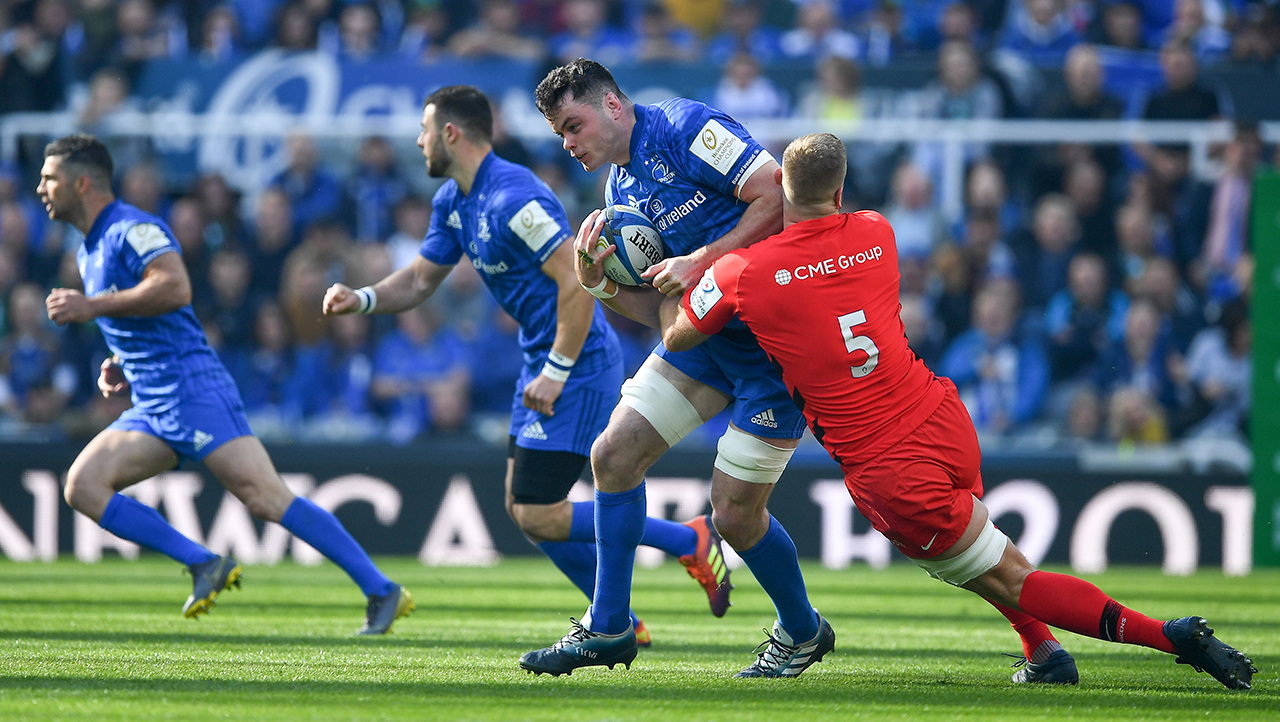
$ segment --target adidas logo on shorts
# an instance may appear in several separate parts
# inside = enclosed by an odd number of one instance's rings
[[[540,421],[536,421],[525,428],[521,435],[524,437],[539,440],[547,440],[548,437],[542,427]]]
[[[208,444],[213,441],[214,437],[210,434],[196,429],[193,440],[194,449],[197,453]]]
[[[751,423],[761,426],[771,428],[778,428],[773,409],[766,409],[750,419]]]

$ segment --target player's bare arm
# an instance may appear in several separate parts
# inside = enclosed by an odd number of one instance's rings
[[[770,161],[756,170],[739,188],[738,198],[749,205],[735,227],[723,236],[685,256],[668,258],[650,267],[642,275],[665,295],[678,298],[697,284],[708,267],[725,254],[750,245],[782,230],[782,215],[783,199],[781,187],[774,178],[779,167],[776,161]]]
[[[581,286],[588,289],[603,286],[603,294],[598,296],[606,306],[617,313],[654,328],[660,327],[659,308],[665,297],[650,285],[623,286],[604,276],[603,261],[617,250],[613,243],[601,249],[596,249],[596,241],[600,238],[604,222],[603,209],[596,209],[584,220],[574,243],[576,272]]]
[[[129,391],[129,384],[124,375],[120,357],[113,354],[102,362],[100,369],[100,375],[97,382],[100,392],[104,398],[121,395],[127,395]]]
[[[568,359],[576,360],[580,354],[590,331],[595,309],[595,300],[579,283],[574,261],[576,252],[572,243],[562,243],[541,266],[543,273],[554,280],[558,287],[556,310],[556,331],[551,350]],[[563,391],[565,382],[555,380],[543,374],[539,374],[523,389],[523,403],[527,407],[549,416],[554,414],[554,404]]]
[[[136,286],[112,293],[87,298],[81,291],[66,288],[54,289],[46,299],[47,316],[59,325],[87,322],[99,317],[149,317],[163,315],[188,305],[191,301],[191,284],[180,255],[176,253],[164,253],[149,263],[144,270],[142,279]]]
[[[439,265],[418,255],[410,265],[391,274],[371,287],[376,294],[377,303],[369,312],[380,314],[396,314],[416,307],[432,295],[454,267]],[[341,283],[335,283],[327,290],[322,303],[323,314],[338,315],[357,312],[361,306],[361,301],[355,290]]]

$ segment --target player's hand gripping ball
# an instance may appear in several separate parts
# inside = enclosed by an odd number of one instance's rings
[[[604,260],[604,273],[620,285],[637,286],[647,282],[640,276],[646,269],[662,260],[665,254],[660,235],[649,219],[632,207],[623,205],[614,205],[604,210],[604,223],[597,244],[597,250],[602,250],[612,243],[618,249]]]

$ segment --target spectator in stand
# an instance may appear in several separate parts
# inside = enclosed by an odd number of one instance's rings
[[[479,273],[470,262],[458,264],[428,301],[433,308],[435,318],[444,320],[443,325],[465,342],[473,341],[493,315],[493,307],[496,302],[485,286]]]
[[[1129,303],[1124,292],[1109,288],[1106,265],[1101,257],[1093,253],[1081,253],[1071,260],[1068,287],[1053,296],[1045,312],[1045,323],[1052,381],[1061,382],[1093,377],[1096,372],[1094,366],[1111,345],[1123,338],[1125,320]]]
[[[112,126],[124,122],[143,119],[135,104],[129,97],[130,87],[124,73],[119,68],[109,67],[96,71],[90,80],[88,99],[78,112],[77,128],[86,133],[103,135],[106,139],[105,143],[112,154],[117,172],[143,162],[150,155],[150,143],[148,138],[117,136],[111,133]]]
[[[297,234],[316,221],[333,219],[338,214],[344,203],[343,189],[335,174],[321,167],[318,150],[312,138],[302,132],[298,131],[290,134],[286,140],[287,168],[270,182],[269,186],[282,189],[289,197],[293,232]]]
[[[45,312],[45,290],[36,284],[24,283],[14,287],[10,294],[8,306],[9,333],[0,340],[0,408],[7,408],[10,412],[23,414],[30,422],[51,422],[65,406],[68,399],[75,393],[78,380],[75,370],[67,361],[63,342],[58,333],[52,330]]]
[[[933,315],[930,303],[922,296],[915,294],[901,296],[899,313],[910,348],[931,369],[935,370],[945,348],[942,325]]]
[[[410,193],[396,204],[393,211],[395,230],[386,243],[391,259],[393,268],[398,270],[409,265],[418,254],[422,242],[429,228],[431,216],[431,206],[419,196]]]
[[[952,2],[945,7],[939,20],[938,27],[941,42],[956,40],[967,42],[971,44],[976,48],[986,48],[986,39],[982,36],[980,19],[972,4],[968,2]],[[882,7],[889,7],[892,3],[883,3]]]
[[[969,274],[975,285],[982,285],[993,279],[1012,279],[1016,277],[1016,266],[1013,255],[1005,241],[1000,220],[997,212],[990,208],[979,208],[967,215],[959,241],[969,268]]]
[[[658,0],[647,0],[644,4],[637,25],[636,40],[631,52],[631,61],[636,62],[692,62],[699,59],[700,53],[698,38],[689,28],[675,22],[668,13],[666,7]]]
[[[1105,259],[1115,259],[1117,244],[1115,232],[1115,207],[1108,192],[1106,172],[1099,163],[1090,158],[1083,158],[1072,163],[1066,170],[1063,180],[1062,191],[1074,204],[1080,229],[1083,248],[1098,254]]]
[[[1047,194],[1037,203],[1030,229],[1021,233],[1012,244],[1027,309],[1043,310],[1052,296],[1067,286],[1069,262],[1079,249],[1079,226],[1073,202],[1063,194]]]
[[[725,65],[722,77],[709,104],[734,118],[743,121],[755,118],[770,118],[785,117],[788,112],[787,95],[767,77],[763,75],[756,59],[746,52],[732,56]]]
[[[857,64],[847,58],[831,56],[819,62],[816,75],[816,87],[804,96],[797,110],[797,115],[802,118],[828,122],[851,122],[860,120],[864,115],[860,95],[862,88],[861,72]]]
[[[490,317],[480,327],[477,335],[470,345],[470,372],[472,380],[470,395],[470,408],[472,413],[501,416],[509,420],[512,404],[512,395],[523,366],[523,355],[519,345],[519,324],[497,304],[493,304]],[[509,424],[504,423],[504,432]]]
[[[1093,39],[1101,45],[1131,51],[1141,51],[1147,48],[1143,33],[1143,18],[1142,11],[1136,3],[1124,0],[1103,5],[1100,26],[1093,32]]]
[[[1163,46],[1160,53],[1160,63],[1165,86],[1158,92],[1149,97],[1145,105],[1143,117],[1148,120],[1209,120],[1225,116],[1219,94],[1205,86],[1199,79],[1199,65],[1192,47],[1186,39],[1173,39]]]
[[[1105,92],[1103,88],[1104,71],[1098,50],[1094,45],[1078,44],[1068,52],[1063,69],[1064,89],[1047,100],[1043,106],[1042,118],[1061,120],[1120,120],[1124,113],[1124,105],[1121,100]],[[1041,154],[1040,165],[1051,169],[1055,174],[1075,161],[1091,156],[1101,163],[1108,177],[1116,177],[1123,169],[1120,148],[1116,145],[1084,145],[1063,143],[1054,147],[1051,154]],[[1047,182],[1045,186],[1054,186],[1057,182]]]
[[[999,89],[991,79],[982,75],[979,57],[971,44],[961,41],[948,41],[939,50],[937,63],[938,77],[928,83],[920,95],[922,117],[949,120],[969,120],[999,118],[1003,116],[1003,103]],[[938,142],[923,141],[917,144],[913,154],[914,162],[930,176],[936,188],[941,186],[944,147]],[[989,143],[968,143],[963,150],[966,162],[989,156]]]
[[[974,300],[973,328],[952,341],[941,362],[939,373],[952,379],[979,433],[999,435],[1034,419],[1038,413],[1048,387],[1049,375],[1048,363],[1043,349],[1033,336],[1018,334],[1018,290],[1013,282],[997,281],[985,285]]]
[[[1109,396],[1107,426],[1109,440],[1123,447],[1137,445],[1163,444],[1169,440],[1169,436],[1165,409],[1148,393],[1135,387],[1121,387]]]
[[[254,327],[254,293],[259,290],[250,288],[251,271],[249,260],[240,250],[224,249],[213,256],[209,264],[208,283],[212,292],[206,303],[196,306],[197,315],[206,326],[213,324],[218,328],[223,340],[224,347],[231,352],[248,347],[252,342]]]
[[[760,65],[769,66],[781,56],[781,34],[776,28],[761,23],[761,0],[732,0],[725,13],[722,31],[711,39],[706,48],[706,60],[714,65],[724,65],[736,54],[745,53],[753,57]]]
[[[28,217],[20,205],[12,201],[0,202],[0,248],[16,263],[21,279],[47,285],[53,281],[63,261],[63,251],[57,235],[52,233],[42,236],[33,233],[32,224],[28,222]]]
[[[400,55],[426,63],[434,62],[445,53],[449,31],[449,19],[442,7],[441,0],[410,0],[407,4],[407,13],[405,29],[401,37],[399,51]]]
[[[1239,124],[1234,138],[1225,148],[1223,154],[1223,172],[1214,188],[1209,213],[1208,227],[1201,255],[1192,265],[1188,274],[1197,288],[1202,290],[1209,299],[1222,303],[1240,295],[1242,290],[1233,277],[1242,256],[1247,253],[1253,179],[1263,151],[1263,144],[1256,124]]]
[[[800,7],[798,21],[795,28],[783,34],[781,38],[781,50],[785,59],[810,61],[815,63],[829,56],[836,56],[852,60],[859,58],[863,51],[860,40],[853,34],[841,28],[839,19],[830,0],[806,0]]]
[[[1184,419],[1195,423],[1189,430],[1190,436],[1224,437],[1247,443],[1247,428],[1252,390],[1251,328],[1248,307],[1245,301],[1238,299],[1223,305],[1219,324],[1202,330],[1193,340],[1187,355],[1187,371],[1193,395],[1194,417]]]
[[[286,435],[286,430],[297,418],[299,411],[296,407],[291,410],[290,381],[294,374],[297,360],[291,341],[287,320],[279,305],[271,301],[266,301],[258,306],[252,325],[253,329],[253,343],[230,347],[225,354],[229,361],[227,366],[243,398],[246,415],[255,434],[279,437]]]
[[[900,257],[926,257],[947,238],[945,221],[933,202],[933,189],[927,176],[908,161],[898,167],[893,177],[890,203],[883,214],[894,230]]]
[[[22,280],[20,264],[14,256],[13,252],[6,246],[0,244],[0,338],[4,337],[10,332],[8,304],[13,288]]]
[[[662,3],[671,17],[677,24],[689,28],[702,38],[708,37],[723,25],[725,6],[729,0],[657,0]]]
[[[260,193],[249,239],[250,250],[249,255],[252,272],[252,288],[255,292],[274,297],[279,288],[286,258],[298,243],[292,220],[291,202],[287,193],[280,187],[268,187]]]
[[[501,158],[531,168],[534,162],[532,155],[522,141],[508,132],[507,125],[501,106],[490,100],[490,109],[493,120],[493,147],[495,155]]]
[[[371,410],[371,387],[373,375],[373,345],[370,339],[370,319],[365,315],[351,314],[334,318],[329,335],[316,346],[299,352],[296,371],[290,382],[290,406],[300,412],[305,425],[304,436],[313,439],[357,441],[369,438],[378,432],[380,425]]]
[[[1180,363],[1180,355],[1171,346],[1169,333],[1162,330],[1161,315],[1155,304],[1147,297],[1139,297],[1132,300],[1125,318],[1123,337],[1111,343],[1096,368],[1095,383],[1100,390],[1109,395],[1121,389],[1134,389],[1158,401],[1166,413],[1178,405],[1177,387],[1171,369]]]
[[[319,43],[317,26],[301,2],[296,1],[287,3],[280,8],[276,24],[275,46],[282,50],[294,52],[304,52],[316,50]]]
[[[1176,266],[1171,260],[1158,256],[1149,260],[1135,286],[1136,290],[1131,296],[1142,296],[1151,301],[1158,310],[1168,331],[1173,349],[1184,354],[1192,339],[1205,325],[1204,305],[1180,275]]]
[[[1103,441],[1103,427],[1104,417],[1102,403],[1095,389],[1088,385],[1082,385],[1075,388],[1070,399],[1062,432],[1062,437],[1067,440],[1079,443],[1091,443]]]
[[[1023,0],[1015,8],[999,41],[999,47],[1015,52],[1039,67],[1055,67],[1060,66],[1068,51],[1082,39],[1073,26],[1063,0]]]
[[[201,20],[198,56],[202,61],[209,63],[233,62],[243,55],[239,20],[235,10],[229,5],[224,4],[211,7]]]
[[[944,41],[940,34],[942,22],[947,6],[951,5],[954,0],[905,0],[898,4],[902,11],[901,34],[906,45],[918,51],[931,52],[939,48]]]
[[[1017,203],[1010,197],[1004,171],[998,162],[985,158],[969,166],[965,181],[964,197],[965,207],[969,214],[988,212],[995,214],[998,220],[1000,236],[1004,237],[1021,224],[1023,214]],[[962,235],[958,229],[954,235]]]
[[[172,203],[168,216],[168,224],[181,249],[183,262],[187,269],[191,285],[193,307],[210,302],[212,290],[209,284],[209,273],[210,259],[204,236],[205,222],[200,205],[193,197],[183,197]]]
[[[149,213],[163,217],[167,215],[169,203],[165,195],[164,179],[158,167],[153,162],[141,162],[127,168],[120,180],[120,196],[123,201]]]
[[[553,61],[559,64],[569,63],[580,57],[589,58],[607,66],[626,63],[630,60],[632,49],[636,40],[634,34],[627,30],[607,25],[607,11],[604,0],[566,0],[563,6],[563,15],[566,27],[565,31],[551,38],[547,44]]]
[[[396,442],[405,444],[426,431],[456,431],[465,424],[470,381],[465,344],[450,330],[438,326],[431,304],[423,304],[396,317],[396,329],[385,337],[378,346],[374,359],[371,391],[373,399],[384,406],[390,419],[387,435]]]
[[[1129,203],[1119,209],[1115,215],[1115,236],[1117,240],[1117,253],[1114,264],[1120,286],[1131,293],[1136,291],[1139,280],[1143,275],[1149,262],[1157,256],[1154,219],[1149,209],[1139,203]]]
[[[502,58],[531,61],[540,60],[545,54],[546,50],[542,41],[525,33],[521,23],[520,7],[514,0],[486,0],[481,4],[480,18],[475,24],[453,35],[448,44],[449,52],[460,57],[469,58]]]
[[[371,136],[363,140],[356,156],[356,170],[347,185],[347,195],[352,201],[356,240],[361,243],[385,241],[394,231],[392,208],[409,193],[409,184],[398,174],[394,149],[385,137]]]
[[[14,23],[5,28],[5,40],[0,46],[0,115],[17,112],[51,112],[65,102],[66,88],[64,82],[65,65],[70,62],[63,39],[72,19],[67,0],[38,0],[33,3],[7,3],[8,20]],[[29,6],[30,15],[22,18],[19,11],[24,5]]]
[[[938,280],[932,289],[914,288],[907,282],[908,274],[904,274],[902,287],[914,292],[930,291],[934,315],[943,323],[944,337],[948,345],[969,329],[972,321],[973,287],[977,285],[971,272],[969,260],[963,250],[955,244],[943,244],[929,258],[930,276]]]
[[[185,32],[174,32],[178,29],[172,26],[173,17],[159,17],[151,0],[121,0],[116,10],[117,44],[109,56],[109,63],[123,69],[132,82],[137,79],[147,61],[169,58],[174,59],[183,58],[187,51]]]
[[[1158,42],[1161,46],[1171,40],[1187,41],[1200,61],[1207,64],[1215,63],[1225,58],[1230,48],[1230,35],[1224,28],[1226,12],[1218,0],[1176,0],[1173,22],[1168,26]]]
[[[328,283],[328,265],[320,255],[311,249],[301,246],[287,257],[281,280],[279,301],[287,316],[295,341],[300,348],[314,347],[329,333],[329,320],[314,310],[322,298]]]
[[[1213,192],[1212,186],[1195,178],[1190,172],[1190,154],[1186,149],[1157,147],[1152,150],[1149,178],[1151,208],[1157,216],[1158,247],[1169,252],[1184,273],[1188,266],[1202,253],[1203,243],[1208,227],[1209,213]]]
[[[381,40],[381,17],[377,7],[371,2],[357,2],[344,2],[338,16],[336,33],[320,33],[319,48],[347,62],[365,62],[376,58],[382,53]]]
[[[1250,2],[1243,9],[1238,17],[1231,37],[1230,59],[1237,64],[1251,64],[1266,67],[1273,63],[1280,48],[1280,8],[1261,2]]]
[[[218,172],[212,172],[203,175],[197,180],[193,192],[200,204],[202,213],[206,220],[205,236],[206,244],[212,253],[227,247],[238,247],[243,243],[244,231],[238,212],[239,199],[237,195]]]

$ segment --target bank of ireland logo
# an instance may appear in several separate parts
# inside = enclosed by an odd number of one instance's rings
[[[674,179],[675,175],[670,169],[664,161],[659,160],[655,160],[654,164],[651,171],[654,179],[663,184],[668,184]]]
[[[704,128],[701,137],[703,145],[709,150],[714,151],[718,144],[718,140],[713,130],[709,128]]]
[[[782,286],[788,285],[792,280],[792,275],[787,269],[781,269],[776,272],[774,278],[777,283]]]
[[[651,217],[655,218],[662,215],[665,209],[665,206],[659,198],[655,197],[651,199],[649,204],[651,212]]]

